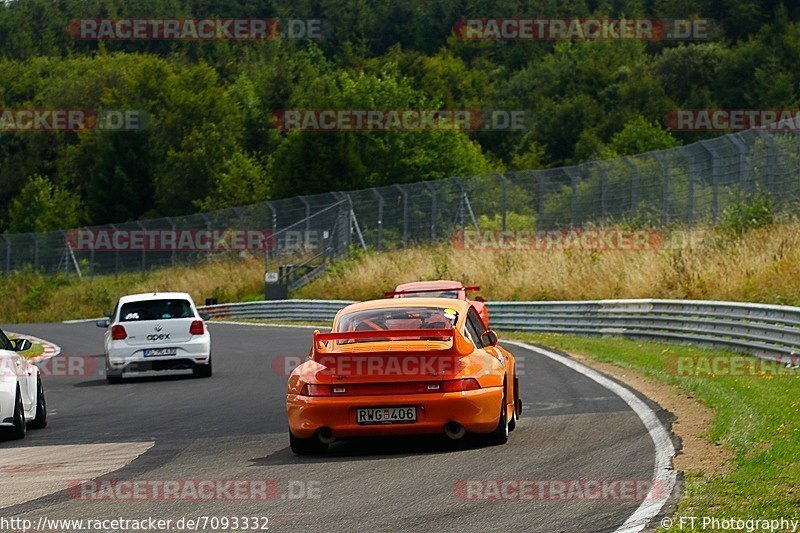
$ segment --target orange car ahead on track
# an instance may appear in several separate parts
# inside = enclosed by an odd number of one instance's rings
[[[315,331],[310,358],[293,370],[288,382],[287,405],[291,449],[297,454],[323,453],[334,440],[366,436],[444,434],[456,441],[469,433],[486,435],[488,441],[495,444],[505,443],[521,412],[514,356],[497,344],[497,335],[485,326],[470,302],[443,298],[377,299],[350,305],[338,312],[329,333]]]
[[[427,281],[411,282],[398,285],[395,290],[386,293],[386,297],[402,298],[407,297],[438,297],[458,299],[468,301],[473,305],[486,326],[489,327],[489,312],[482,297],[478,296],[471,300],[466,297],[467,292],[479,291],[480,287],[476,286],[470,287],[466,286],[461,282],[449,280],[437,280],[433,281]]]

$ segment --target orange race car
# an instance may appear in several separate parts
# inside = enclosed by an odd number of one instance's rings
[[[488,327],[489,323],[489,313],[485,303],[485,299],[480,296],[476,296],[471,302],[466,296],[466,292],[479,291],[481,287],[475,286],[465,287],[462,282],[447,280],[430,281],[412,282],[399,285],[392,291],[386,293],[386,297],[402,298],[405,297],[438,297],[458,299],[468,301],[473,305],[486,326]]]
[[[489,443],[504,444],[521,411],[514,356],[498,345],[496,333],[487,329],[471,302],[444,298],[409,298],[376,300],[349,305],[337,313],[330,333],[315,331],[310,358],[293,370],[288,382],[287,409],[291,450],[297,454],[323,453],[335,439],[365,436],[444,434],[457,441],[468,433],[485,435]]]

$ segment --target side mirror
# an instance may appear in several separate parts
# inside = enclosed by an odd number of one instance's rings
[[[102,318],[104,319],[97,320],[95,323],[97,327],[104,328],[108,328],[110,324],[110,318]]]
[[[498,337],[496,333],[492,330],[486,330],[481,336],[481,342],[486,346],[496,346],[498,343]]]
[[[475,296],[474,299],[474,301],[484,303],[486,302],[486,299],[484,297],[480,296]]]
[[[212,314],[208,313],[200,313],[199,315],[202,320],[207,321],[211,320],[212,316]]]
[[[22,338],[17,339],[12,339],[11,341],[13,350],[17,352],[22,352],[28,350],[33,346],[30,340]]]

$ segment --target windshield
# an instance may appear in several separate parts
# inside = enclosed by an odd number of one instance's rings
[[[131,302],[122,305],[119,322],[158,320],[186,318],[191,318],[195,317],[190,304],[186,299],[159,299],[143,301]]]
[[[455,310],[451,309],[420,307],[406,307],[402,308],[388,308],[358,311],[343,315],[338,322],[336,332],[371,331],[411,330],[418,329],[452,329],[457,322],[458,316]],[[382,338],[338,341],[342,343],[378,341],[387,340],[387,336]]]
[[[444,298],[459,299],[459,290],[443,290],[436,292],[415,292],[403,293],[400,297],[417,298],[425,297],[432,298]]]

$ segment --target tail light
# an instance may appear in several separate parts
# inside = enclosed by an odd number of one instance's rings
[[[468,379],[449,380],[443,382],[443,392],[460,392],[481,389],[480,385],[476,379],[472,378],[466,378]]]
[[[202,320],[196,320],[191,323],[191,325],[189,329],[189,333],[193,335],[204,335],[204,324]]]
[[[117,324],[117,325],[112,326],[111,331],[112,340],[123,340],[127,338],[127,334],[125,328],[121,325]]]
[[[305,384],[300,391],[300,395],[313,397],[318,396],[361,396],[384,395],[419,394],[423,393],[460,392],[481,389],[480,385],[475,378],[449,380],[441,382],[416,382],[394,383],[354,383],[335,385]]]

